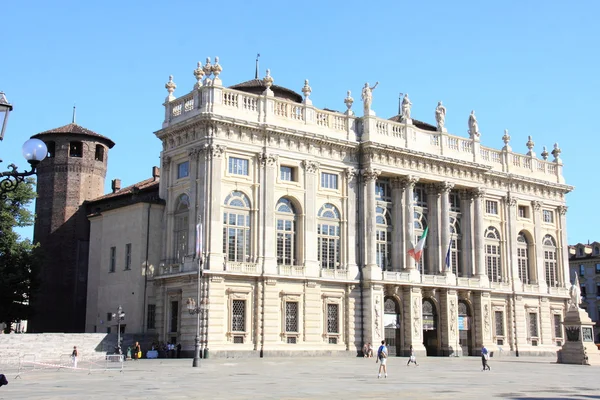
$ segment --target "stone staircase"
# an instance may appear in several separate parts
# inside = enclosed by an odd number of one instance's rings
[[[99,357],[113,353],[117,343],[117,334],[91,333],[70,334],[64,333],[48,333],[34,334],[26,333],[24,334],[0,334],[0,359],[17,359],[25,355],[35,355],[36,361],[55,361],[60,360],[62,356],[71,354],[73,346],[77,346],[80,357],[84,358],[93,357]],[[149,348],[156,337],[152,335],[145,335],[127,334],[122,336],[122,346],[124,353],[129,345],[133,345],[135,341],[139,341],[144,352]]]

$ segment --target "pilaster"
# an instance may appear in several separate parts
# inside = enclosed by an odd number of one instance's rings
[[[506,278],[510,279],[515,286],[515,288],[522,288],[522,283],[530,283],[528,282],[522,282],[519,276],[519,270],[517,250],[517,237],[518,233],[517,229],[517,199],[509,193],[503,199],[506,210],[505,211],[507,216],[506,227],[508,241],[506,247],[508,256],[505,263],[507,271],[510,274]]]
[[[351,279],[358,278],[358,270],[356,253],[357,245],[356,247],[357,235],[356,229],[357,223],[357,206],[356,202],[357,196],[357,173],[355,169],[351,168],[346,168],[345,173],[347,184],[347,211],[345,221],[346,219],[347,240],[345,244],[347,251],[347,259],[348,277]]]
[[[485,190],[482,188],[478,188],[473,192],[474,196],[474,219],[475,221],[474,228],[475,271],[477,278],[478,276],[482,285],[488,284],[485,262],[484,243],[484,212],[483,203],[485,195]]]
[[[381,270],[377,264],[376,260],[376,210],[375,187],[377,178],[382,171],[370,168],[368,168],[361,171],[365,188],[365,200],[366,198],[365,217],[366,227],[365,232],[367,248],[366,249],[366,260],[365,277],[368,279],[375,279],[382,280],[382,275]]]
[[[316,240],[317,236],[317,211],[316,207],[317,185],[317,177],[319,166],[318,162],[310,160],[306,160],[301,163],[304,170],[305,204],[304,245],[304,260],[307,276],[319,276],[320,266],[318,261]]]
[[[444,356],[456,356],[461,354],[463,349],[459,346],[458,325],[458,300],[457,291],[453,289],[441,290],[440,297],[440,322],[441,354]]]
[[[444,182],[438,185],[441,196],[441,213],[440,211],[441,219],[440,224],[441,230],[440,235],[441,243],[440,247],[442,259],[440,264],[441,266],[441,272],[446,272],[445,257],[446,254],[450,245],[451,234],[450,229],[450,204],[449,195],[451,190],[454,186],[454,184],[449,182]]]
[[[420,273],[416,269],[416,264],[414,259],[408,254],[408,250],[413,246],[412,242],[415,238],[414,223],[414,188],[419,179],[414,176],[408,176],[402,181],[406,184],[404,199],[406,207],[405,215],[406,217],[405,226],[404,224],[405,230],[404,239],[406,252],[404,254],[405,260],[404,267],[411,275],[410,280],[414,282],[420,282]]]
[[[570,284],[570,278],[569,257],[568,250],[567,231],[566,214],[569,207],[562,205],[557,208],[557,212],[559,224],[559,242],[557,246],[557,257],[559,272],[560,270],[559,276],[562,276],[562,287],[568,287]],[[600,297],[600,294],[596,295]]]
[[[221,182],[223,171],[224,154],[226,147],[221,145],[212,144],[207,148],[209,160],[209,171],[210,179],[209,184],[211,195],[207,225],[205,230],[207,243],[211,243],[208,252],[208,266],[210,270],[222,270],[224,261],[223,246],[223,233],[221,203],[222,195],[221,191],[222,187]]]
[[[492,320],[491,315],[492,311],[490,293],[488,292],[474,292],[473,299],[474,321],[475,327],[474,331],[475,337],[475,348],[474,350],[476,355],[480,355],[481,348],[483,345],[490,350],[494,350],[496,346],[493,344],[492,333]]]
[[[412,344],[414,350],[417,355],[422,356],[426,356],[426,350],[423,344],[422,317],[422,304],[423,300],[421,287],[405,286],[403,288],[403,301],[402,303],[404,320],[402,326],[404,330],[404,344],[403,353],[408,356],[410,347]]]
[[[276,245],[276,241],[275,211],[276,201],[274,192],[276,177],[276,170],[278,155],[263,153],[259,153],[257,157],[261,168],[261,176],[264,177],[261,183],[262,190],[261,203],[259,207],[263,215],[264,227],[264,235],[261,239],[264,246],[262,250],[263,258],[263,270],[265,274],[277,274]]]
[[[541,293],[547,293],[547,285],[545,272],[543,248],[543,235],[541,214],[542,202],[538,201],[533,201],[532,203],[534,226],[534,239],[535,257],[533,261],[535,262],[536,279]]]

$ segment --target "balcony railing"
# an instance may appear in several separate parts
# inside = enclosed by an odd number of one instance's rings
[[[306,270],[304,266],[298,265],[278,265],[278,271],[279,275],[286,276],[294,276],[303,277],[305,276]]]
[[[257,263],[249,262],[240,262],[226,261],[224,269],[228,272],[232,272],[246,274],[255,274],[258,272]]]
[[[182,260],[172,259],[164,259],[160,261],[159,267],[156,272],[154,276],[157,277],[162,277],[182,274],[196,272],[198,271],[198,264],[195,260],[193,255],[184,256]]]

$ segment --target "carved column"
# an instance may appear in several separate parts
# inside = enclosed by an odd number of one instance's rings
[[[472,233],[473,227],[473,214],[472,210],[473,198],[473,193],[467,190],[463,190],[460,192],[461,204],[461,233],[462,237],[461,244],[461,264],[458,269],[458,276],[469,277],[473,276],[475,272],[473,268],[474,263],[473,250],[473,237]]]
[[[451,190],[454,186],[454,184],[449,182],[443,182],[438,187],[441,194],[441,230],[440,235],[441,243],[442,261],[440,265],[441,269],[441,272],[446,272],[445,257],[447,253],[451,238],[450,227],[450,204],[449,195]],[[451,270],[447,272],[451,272]]]
[[[319,276],[320,266],[318,262],[317,235],[317,210],[316,206],[317,186],[317,176],[319,163],[311,160],[306,160],[301,163],[304,169],[305,191],[305,198],[304,202],[305,206],[304,241],[304,257],[307,276]]]
[[[428,257],[423,268],[424,269],[423,273],[430,274],[437,274],[441,269],[443,263],[441,257],[440,232],[440,190],[437,184],[431,184],[426,187],[427,193],[427,203],[428,211],[427,215],[428,225],[428,234],[425,244]]]
[[[357,183],[356,170],[352,168],[346,168],[345,173],[347,184],[347,206],[346,219],[347,239],[345,246],[347,249],[346,257],[346,262],[348,266],[348,277],[351,278],[358,277],[358,272],[356,254],[357,233],[356,230],[357,206],[356,202],[357,196]]]
[[[489,350],[493,350],[497,346],[493,345],[492,335],[491,300],[489,292],[474,292],[473,298],[474,324],[471,328],[471,332],[475,335],[475,355],[481,355],[480,351],[483,344]]]
[[[278,156],[274,154],[260,153],[257,156],[261,169],[260,175],[262,178],[261,187],[261,200],[259,207],[263,222],[262,231],[263,236],[258,239],[262,243],[263,271],[268,274],[277,274],[276,247],[276,238],[275,213],[276,201],[274,192],[276,177],[276,169]]]
[[[222,270],[224,261],[223,246],[223,230],[221,206],[221,180],[223,173],[223,165],[225,146],[216,144],[212,144],[207,148],[209,160],[209,180],[208,185],[211,194],[208,219],[205,230],[206,243],[210,243],[210,247],[207,249],[208,253],[208,266],[210,270]]]
[[[414,188],[419,178],[412,176],[407,176],[403,181],[405,184],[405,198],[406,210],[405,233],[404,237],[405,243],[405,261],[404,265],[406,270],[410,272],[416,272],[416,266],[415,261],[408,253],[408,249],[412,248],[412,243],[415,238],[414,223]]]
[[[391,180],[392,194],[392,223],[393,227],[392,238],[392,266],[394,271],[399,271],[405,267],[405,260],[403,260],[403,255],[407,252],[404,236],[405,231],[404,226],[404,208],[405,204],[403,195],[407,185],[406,181],[396,177]]]
[[[411,286],[403,286],[403,298],[402,305],[403,309],[402,316],[403,316],[402,327],[404,331],[404,342],[403,355],[408,357],[410,346],[412,345],[417,356],[426,356],[426,350],[424,344],[423,346],[422,313],[422,304],[423,300],[421,287]]]
[[[506,211],[507,219],[506,223],[507,245],[506,247],[508,256],[505,262],[501,263],[507,268],[502,272],[502,276],[506,278],[506,281],[511,278],[513,280],[516,288],[522,288],[521,284],[529,282],[521,282],[519,276],[519,272],[517,248],[517,237],[518,233],[517,220],[517,199],[513,197],[509,192],[503,199],[506,207]]]
[[[443,356],[456,356],[461,351],[461,347],[458,344],[458,300],[457,291],[453,289],[442,289],[440,293],[440,327],[441,351]]]
[[[484,243],[484,212],[483,203],[485,195],[485,191],[483,188],[479,188],[474,191],[474,218],[475,222],[474,225],[475,267],[476,275],[483,281],[487,278],[487,274],[485,262]]]
[[[380,170],[369,168],[361,171],[362,173],[365,186],[365,197],[366,201],[365,214],[365,224],[366,228],[365,232],[366,240],[366,268],[368,275],[367,276],[372,279],[377,277],[377,275],[381,276],[379,267],[377,266],[376,253],[376,207],[375,188],[376,180],[380,173]]]
[[[535,263],[536,280],[541,293],[547,292],[547,285],[545,273],[543,246],[543,238],[544,234],[542,228],[542,221],[541,214],[542,202],[538,201],[533,201],[532,203],[534,227],[534,236],[535,258],[529,262]]]
[[[165,244],[162,248],[161,259],[169,258],[172,253],[173,240],[166,240],[170,232],[173,232],[173,215],[172,210],[173,204],[170,210],[167,206],[163,222],[165,228],[162,233],[162,239]],[[167,198],[168,188],[171,184],[171,176],[170,171],[171,161],[171,157],[167,156],[166,157],[163,152],[162,159],[162,165],[161,172],[162,178],[159,182],[159,194],[160,198],[165,199]]]
[[[188,150],[189,164],[189,179],[190,185],[189,200],[190,198],[188,225],[188,254],[196,253],[195,252],[196,231],[195,227],[198,222],[197,214],[198,210],[197,208],[199,203],[197,195],[197,182],[196,182],[198,174],[198,160],[200,152],[200,148],[191,148]]]
[[[566,214],[569,207],[562,205],[557,208],[557,210],[559,225],[559,239],[557,245],[557,251],[558,271],[560,271],[558,274],[559,278],[562,277],[561,287],[570,287],[570,281],[569,256],[567,249],[568,249]]]

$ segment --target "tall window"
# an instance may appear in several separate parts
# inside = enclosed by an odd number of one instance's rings
[[[336,269],[340,269],[340,214],[338,210],[334,205],[327,203],[320,208],[318,215],[318,225],[317,229],[318,241],[318,259],[322,268]]]
[[[179,307],[179,302],[177,301],[171,301],[170,323],[169,332],[173,333],[178,331],[178,327]]]
[[[250,261],[251,255],[251,234],[250,211],[250,202],[247,196],[243,193],[239,191],[234,191],[225,198],[225,209],[223,217],[223,233],[224,237],[223,246],[223,250],[226,255],[228,261],[241,262],[246,262]]]
[[[283,181],[296,181],[293,167],[285,166],[280,166],[280,179]]]
[[[189,198],[187,194],[181,194],[177,200],[174,216],[174,257],[176,262],[182,262],[188,251],[189,211]]]
[[[110,249],[109,272],[115,272],[116,268],[116,247],[111,247]]]
[[[322,172],[321,175],[321,187],[323,188],[334,189],[338,189],[338,174],[334,174]]]
[[[486,213],[489,214],[498,215],[498,201],[486,200]]]
[[[449,194],[450,211],[453,212],[460,212],[460,197],[458,191],[454,190],[451,190]]]
[[[555,314],[553,315],[554,321],[554,334],[555,338],[562,338],[563,336],[563,331],[562,326],[561,315],[559,314]]]
[[[147,329],[155,329],[156,327],[155,323],[156,317],[156,305],[152,304],[148,304],[147,317]]]
[[[544,261],[546,280],[547,285],[552,286],[557,286],[558,282],[557,269],[557,258],[556,243],[553,237],[549,235],[546,235],[543,240]]]
[[[391,249],[392,245],[391,240],[392,229],[390,211],[386,208],[377,206],[376,209],[376,248],[377,252],[376,254],[377,264],[383,271],[391,271]]]
[[[389,183],[387,179],[380,179],[376,181],[375,192],[375,196],[376,200],[387,202],[391,202],[391,189]]]
[[[285,301],[285,332],[291,332],[295,333],[298,332],[298,325],[299,327],[298,318],[298,302]]]
[[[528,313],[529,338],[537,338],[538,336],[538,326],[537,313]]]
[[[425,189],[423,185],[416,185],[413,191],[414,200],[414,204],[416,207],[420,207],[427,208],[427,199]]]
[[[580,264],[579,267],[579,275],[583,277],[584,275],[585,277],[585,266],[584,264]]]
[[[231,174],[240,175],[244,175],[249,176],[249,159],[243,159],[234,157],[230,157],[228,165],[228,172]]]
[[[459,271],[459,266],[461,262],[461,254],[460,250],[462,237],[460,229],[461,223],[459,217],[450,217],[450,227],[451,235],[449,261],[448,259],[449,266],[452,272],[457,276]],[[444,251],[448,251],[447,247]]]
[[[415,206],[414,219],[414,230],[415,236],[413,239],[413,243],[416,245],[420,239],[424,232],[424,231],[428,224],[426,215],[423,212],[424,208],[420,208],[421,211],[418,211]],[[427,264],[427,251],[424,250],[422,255],[419,261],[416,265],[416,268],[423,273],[427,272],[424,269]],[[427,240],[425,243],[425,250],[427,247]]]
[[[504,315],[503,311],[495,311],[494,315],[495,321],[495,335],[498,336],[504,336]]]
[[[529,245],[526,237],[524,233],[520,232],[517,237],[517,254],[518,268],[519,278],[523,283],[528,284],[530,283],[529,268],[529,260],[528,255]]]
[[[278,201],[276,208],[277,224],[277,261],[278,265],[294,265],[296,262],[296,212],[291,202],[288,199],[282,198]]]
[[[95,148],[95,160],[98,161],[103,161],[104,159],[104,155],[105,149],[103,145],[97,144]]]
[[[189,161],[184,161],[186,162],[179,163],[177,166],[177,179],[179,179],[190,176],[189,175]]]
[[[543,222],[548,223],[554,223],[554,214],[552,210],[543,210]]]
[[[501,270],[500,235],[497,229],[489,226],[485,233],[485,252],[487,271],[488,277],[490,281],[495,282],[501,281]]]
[[[331,303],[327,305],[327,333],[339,333],[339,305]]]
[[[55,148],[56,146],[54,141],[49,141],[44,144],[46,144],[48,153],[47,154],[47,158],[51,158],[55,157]]]
[[[130,270],[131,268],[131,253],[132,247],[131,243],[127,243],[129,244],[126,244],[125,255],[125,270]]]
[[[246,300],[232,300],[232,310],[231,314],[232,318],[231,325],[231,332],[245,332],[245,322]]]

